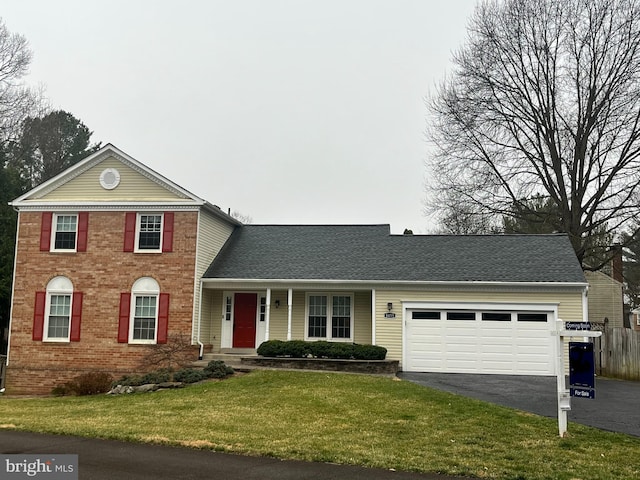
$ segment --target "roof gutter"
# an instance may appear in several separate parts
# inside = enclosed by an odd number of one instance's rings
[[[321,283],[329,285],[347,284],[356,286],[375,285],[416,286],[466,287],[470,286],[487,287],[556,287],[579,288],[588,288],[588,282],[521,282],[481,281],[443,281],[381,280],[317,279],[254,279],[232,278],[202,278],[203,285],[214,285],[218,283],[233,283],[283,285],[281,286],[300,284],[314,284]]]

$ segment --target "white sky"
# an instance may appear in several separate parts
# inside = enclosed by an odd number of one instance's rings
[[[195,194],[225,209],[233,209],[251,217],[253,223],[343,224],[390,223],[394,234],[408,228],[422,234],[434,227],[423,214],[427,115],[424,99],[451,69],[451,54],[464,43],[466,23],[475,5],[475,0],[245,0],[135,1],[3,0],[0,15],[10,31],[25,35],[35,55],[28,82],[43,85],[52,106],[72,113],[94,132],[92,140],[110,143]]]

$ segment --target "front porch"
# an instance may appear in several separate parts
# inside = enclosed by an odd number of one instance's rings
[[[366,344],[374,344],[372,304],[375,295],[373,290],[302,288],[249,288],[245,285],[230,285],[220,286],[203,283],[201,290],[200,312],[195,330],[196,341],[202,346],[205,355],[233,354],[256,350],[263,341],[276,339],[281,340],[295,339],[312,341],[317,340]]]

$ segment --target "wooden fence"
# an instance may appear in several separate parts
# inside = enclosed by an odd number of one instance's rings
[[[601,337],[594,339],[594,348],[596,360],[596,373],[602,376],[630,380],[640,380],[640,332],[627,328],[614,328],[606,327]]]

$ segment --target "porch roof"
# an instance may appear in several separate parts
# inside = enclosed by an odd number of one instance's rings
[[[587,284],[584,275],[567,236],[562,234],[540,235],[391,235],[389,225],[244,225],[237,228],[202,277],[207,279],[322,280],[366,281],[481,282],[499,282],[516,283],[541,282]]]

